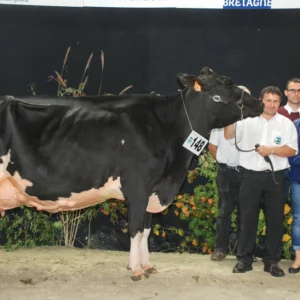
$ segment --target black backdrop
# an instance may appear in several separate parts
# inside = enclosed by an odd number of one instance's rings
[[[177,72],[198,74],[201,67],[208,66],[219,73],[231,76],[236,83],[248,86],[254,95],[258,96],[260,89],[267,85],[277,85],[283,90],[287,80],[292,77],[300,77],[299,59],[300,47],[300,10],[235,10],[141,9],[66,8],[61,8],[0,5],[0,95],[10,95],[21,96],[30,93],[26,86],[32,82],[36,83],[38,94],[56,94],[57,88],[54,82],[47,83],[47,78],[56,70],[60,71],[67,47],[72,47],[68,63],[67,78],[72,86],[76,86],[80,80],[87,60],[92,51],[95,55],[88,74],[90,79],[86,90],[88,94],[97,94],[101,77],[100,64],[100,51],[105,50],[105,66],[103,86],[103,92],[117,93],[130,84],[134,84],[133,93],[147,93],[154,91],[164,94],[171,94],[177,89],[176,76]],[[128,249],[129,245],[128,237],[124,242],[122,230],[116,229],[102,216],[94,221],[94,233],[105,245],[94,245],[110,249]],[[167,224],[172,225],[180,220],[158,214],[154,216],[153,223]],[[181,192],[192,192],[193,186],[185,183]],[[161,249],[157,242],[152,242],[150,249]],[[113,237],[121,241],[118,245],[112,243]],[[86,234],[85,227],[81,229],[84,242]],[[195,158],[191,168],[196,166],[197,162]],[[109,241],[104,240],[103,236],[110,237]]]
[[[163,94],[173,93],[177,89],[176,76],[177,72],[198,74],[201,67],[208,66],[219,73],[231,76],[236,83],[248,86],[256,97],[262,87],[272,84],[284,89],[285,83],[291,77],[300,76],[299,63],[300,40],[299,36],[300,22],[300,10],[235,10],[149,9],[76,8],[65,8],[1,5],[0,13],[0,95],[13,95],[18,96],[29,94],[26,85],[35,81],[39,94],[55,94],[57,89],[54,82],[47,83],[47,77],[55,70],[60,71],[65,52],[69,45],[72,49],[68,63],[68,77],[70,85],[76,86],[80,80],[87,60],[91,52],[95,54],[89,73],[90,78],[86,92],[95,95],[98,91],[101,73],[100,68],[100,50],[105,51],[105,65],[103,87],[103,92],[118,93],[126,86],[134,84],[133,93],[148,93],[152,91]]]

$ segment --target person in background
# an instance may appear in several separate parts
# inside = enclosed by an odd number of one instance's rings
[[[290,187],[291,189],[291,194],[292,214],[293,218],[292,227],[292,238],[293,248],[295,251],[295,260],[292,266],[288,270],[290,274],[295,274],[300,272],[300,154],[298,154],[289,158],[290,168],[287,173],[287,177],[291,183]],[[294,123],[296,127],[298,135],[298,146],[300,149],[300,119],[296,119]]]
[[[239,240],[237,252],[238,262],[233,269],[233,273],[244,273],[252,270],[252,265],[253,259],[252,254],[255,243],[260,206],[263,200],[267,227],[265,241],[265,253],[263,258],[264,268],[264,272],[269,272],[272,276],[279,277],[284,276],[284,272],[278,265],[281,255],[281,243],[283,230],[285,195],[285,179],[284,172],[289,166],[287,157],[297,154],[298,148],[297,132],[295,127],[289,119],[277,113],[281,100],[281,92],[279,88],[274,86],[268,86],[261,90],[260,97],[264,104],[264,109],[262,114],[258,117],[245,119],[236,123],[236,137],[241,140],[238,148],[245,150],[254,149],[250,152],[240,152],[240,157],[239,164],[245,169],[243,175],[239,195],[239,205],[241,221]],[[233,139],[235,135],[234,125],[230,125],[224,128],[224,134],[226,139]],[[273,178],[270,164],[264,158],[268,156],[273,165],[276,182]]]
[[[214,129],[211,131],[208,148],[218,163],[217,178],[216,177],[217,182],[219,197],[218,205],[219,209],[219,214],[216,223],[216,241],[214,253],[211,256],[211,260],[218,261],[223,260],[226,256],[229,240],[228,242],[231,225],[231,216],[235,206],[238,206],[238,197],[243,170],[239,165],[239,152],[234,144],[233,146],[229,141],[224,138],[224,128],[220,129]],[[243,86],[238,87],[250,94],[250,90]],[[237,217],[237,234],[239,231],[239,221]]]
[[[293,78],[289,80],[288,80],[286,84],[286,88],[284,92],[286,97],[287,97],[287,104],[284,106],[279,107],[278,112],[280,114],[288,118],[292,121],[297,120],[300,116],[300,78]],[[290,190],[290,181],[287,176],[287,172],[285,175],[286,179],[285,186],[286,184],[285,193],[286,200],[288,200],[288,198]]]
[[[300,116],[300,78],[293,78],[288,81],[286,85],[286,89],[284,92],[287,98],[287,105],[283,106],[278,109],[278,113],[288,118],[292,121],[297,120]]]

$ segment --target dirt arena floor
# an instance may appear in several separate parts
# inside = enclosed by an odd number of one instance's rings
[[[66,248],[62,247],[42,247],[44,248],[25,249],[7,252],[0,249],[0,300],[83,300],[90,299],[104,300],[108,299],[129,300],[161,300],[181,299],[222,300],[232,299],[293,300],[300,299],[300,275],[288,275],[287,270],[292,261],[281,261],[280,265],[286,273],[284,278],[275,278],[263,271],[263,265],[261,260],[253,264],[254,270],[244,274],[233,274],[232,269],[236,261],[235,257],[227,257],[223,262],[211,262],[208,255],[175,254],[151,253],[152,262],[157,266],[159,273],[144,281],[134,282],[130,279],[130,273],[126,268],[128,260],[128,253],[122,252]]]

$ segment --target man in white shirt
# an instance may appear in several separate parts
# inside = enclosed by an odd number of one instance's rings
[[[281,99],[281,93],[279,88],[272,86],[268,86],[261,91],[261,98],[265,106],[262,114],[258,117],[245,119],[236,123],[236,137],[239,142],[239,148],[243,150],[254,149],[256,143],[260,145],[255,151],[247,152],[240,152],[240,159],[239,164],[245,169],[242,180],[239,195],[239,204],[241,219],[239,242],[237,253],[238,262],[234,268],[232,273],[243,273],[252,270],[252,253],[255,243],[260,204],[262,200],[265,208],[265,213],[267,228],[265,244],[266,247],[263,259],[264,265],[264,271],[269,272],[272,276],[279,277],[284,276],[284,272],[278,265],[281,255],[281,242],[283,230],[285,195],[285,181],[284,172],[289,166],[287,157],[295,155],[298,151],[297,132],[293,123],[287,118],[277,113]],[[235,135],[234,125],[229,125],[224,130],[225,139],[233,139]],[[273,180],[270,164],[263,158],[268,156],[271,159],[274,169],[275,178],[278,184]]]
[[[225,258],[228,246],[228,239],[231,226],[231,216],[235,205],[238,205],[238,196],[243,172],[241,167],[239,167],[239,153],[235,145],[232,145],[224,136],[224,128],[220,129],[214,129],[211,131],[208,148],[219,164],[217,172],[217,182],[219,197],[218,205],[219,213],[216,223],[216,241],[214,253],[211,256],[211,260],[220,261]],[[250,94],[250,92],[245,86],[238,86],[242,89]]]

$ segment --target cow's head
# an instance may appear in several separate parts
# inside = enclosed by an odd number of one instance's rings
[[[200,92],[201,94],[205,96],[205,101],[211,101],[210,109],[213,114],[215,112],[216,119],[214,123],[215,127],[223,127],[236,121],[241,118],[254,117],[261,114],[263,107],[262,102],[243,90],[233,83],[232,79],[226,76],[222,76],[217,74],[207,67],[205,67],[200,71],[200,75],[196,76],[184,74],[178,74],[178,81],[181,87]],[[199,97],[199,101],[204,101],[203,97]]]

